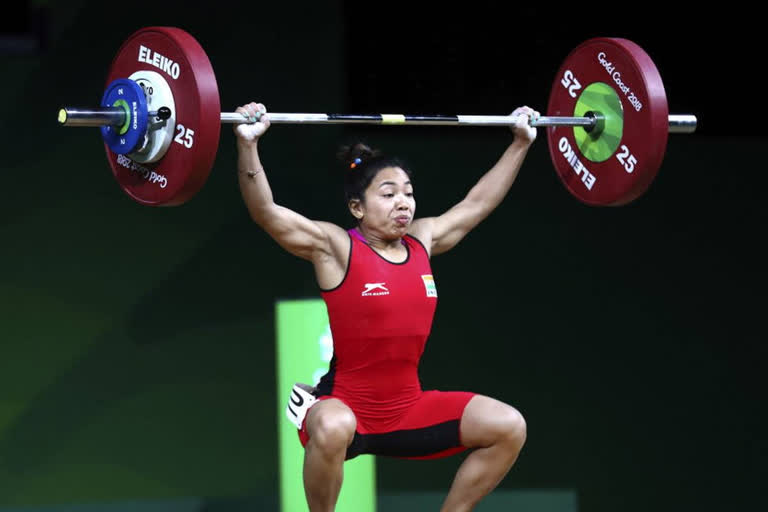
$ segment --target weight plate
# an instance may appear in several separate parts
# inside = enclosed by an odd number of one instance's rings
[[[218,146],[220,130],[220,103],[217,84],[210,61],[198,42],[187,31],[171,27],[149,27],[138,30],[125,41],[114,58],[107,77],[107,84],[119,78],[126,78],[141,70],[157,72],[168,82],[174,100],[176,115],[173,140],[162,158],[155,162],[136,163],[130,156],[117,154],[109,146],[105,145],[110,166],[117,182],[128,195],[141,204],[157,206],[181,205],[195,195],[205,183],[212,168]]]
[[[125,79],[117,79],[109,84],[101,100],[101,107],[122,107],[126,113],[126,119],[124,124],[120,126],[104,126],[100,128],[105,144],[114,152],[118,154],[126,154],[135,150],[143,141],[147,128],[147,105],[146,98],[141,87],[133,81]]]
[[[581,201],[590,205],[617,206],[630,202],[645,192],[657,174],[664,156],[668,135],[668,108],[663,83],[656,67],[643,49],[629,40],[616,38],[595,38],[582,43],[569,54],[558,71],[549,97],[548,116],[570,116],[574,113],[583,90],[598,82],[608,84],[619,98],[623,115],[623,130],[615,152],[603,161],[591,161],[580,148],[573,127],[548,127],[547,135],[550,154],[559,177],[568,190]]]

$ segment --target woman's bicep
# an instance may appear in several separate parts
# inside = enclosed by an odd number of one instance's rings
[[[439,254],[448,251],[460,242],[484,217],[481,207],[472,203],[471,201],[464,200],[439,216],[432,218],[431,242],[432,248],[432,254]]]
[[[254,216],[254,220],[282,247],[291,254],[311,261],[318,252],[330,252],[330,241],[328,231],[331,224],[314,221],[288,208],[278,205],[274,205],[266,212],[260,212],[259,216]]]

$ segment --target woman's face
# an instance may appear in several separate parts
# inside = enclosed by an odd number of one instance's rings
[[[377,233],[383,238],[397,238],[406,234],[411,224],[415,211],[415,202],[412,185],[407,174],[400,167],[387,167],[380,170],[365,191],[363,202],[354,201],[349,205],[352,212],[360,221],[364,227]]]

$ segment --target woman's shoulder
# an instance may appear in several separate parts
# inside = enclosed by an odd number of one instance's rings
[[[338,258],[345,259],[349,252],[351,241],[351,236],[345,229],[333,223],[324,221],[315,221],[315,222],[325,234],[331,252]]]
[[[431,255],[429,247],[431,247],[431,235],[432,223],[431,225],[432,218],[424,218],[414,221],[406,236],[408,238],[414,241],[417,246],[425,251],[429,258]]]
[[[414,234],[409,233],[402,238],[410,250],[414,250],[418,252],[424,252],[429,259],[429,251],[423,241]]]

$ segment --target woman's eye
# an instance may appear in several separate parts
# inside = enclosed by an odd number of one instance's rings
[[[408,192],[410,193],[406,193],[406,196],[411,197],[413,197],[414,193],[413,195],[413,192]]]
[[[394,197],[394,194],[392,193],[387,193],[383,195],[386,197]]]

